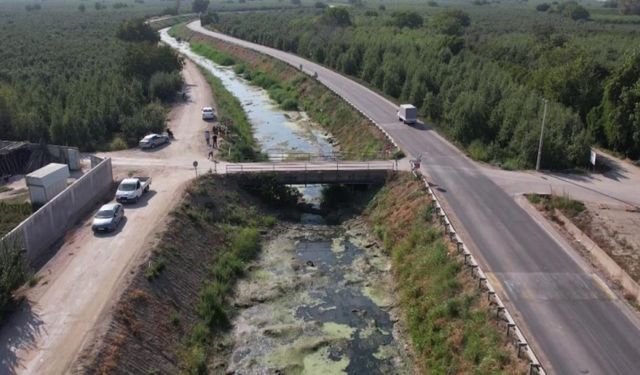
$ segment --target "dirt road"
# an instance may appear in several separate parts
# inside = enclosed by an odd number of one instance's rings
[[[117,163],[113,170],[115,178],[124,178],[129,172],[153,176],[151,189],[138,204],[125,206],[126,220],[115,233],[107,235],[94,235],[90,229],[91,218],[87,218],[66,235],[64,243],[53,258],[38,272],[38,285],[23,292],[27,301],[4,325],[0,333],[0,374],[59,374],[69,372],[71,364],[83,346],[94,336],[96,324],[102,320],[124,284],[131,269],[142,260],[161,229],[168,213],[179,199],[187,181],[194,177],[192,162],[197,159],[203,168],[210,164],[206,157],[207,151],[203,136],[206,123],[202,121],[200,111],[203,106],[212,105],[211,91],[204,78],[192,63],[187,62],[184,70],[189,96],[189,101],[179,103],[171,110],[169,125],[177,138],[168,146],[149,152],[131,150],[105,154],[119,160],[135,160],[139,158],[157,161],[153,163],[139,163],[129,167],[124,163]]]

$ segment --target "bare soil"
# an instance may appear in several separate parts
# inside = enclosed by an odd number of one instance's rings
[[[576,216],[569,219],[595,242],[619,265],[637,282],[640,282],[640,230],[640,210],[629,206],[598,204],[585,202],[586,210]]]

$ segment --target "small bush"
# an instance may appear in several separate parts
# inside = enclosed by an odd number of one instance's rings
[[[126,149],[128,147],[127,144],[123,138],[119,136],[117,136],[110,142],[109,146],[109,150],[112,151],[118,151]]]
[[[489,161],[490,155],[487,148],[481,140],[475,139],[467,148],[469,154],[473,159],[484,162]]]
[[[183,87],[183,80],[182,75],[178,72],[157,72],[152,75],[149,82],[149,94],[151,98],[159,100],[163,102],[169,102],[174,100],[178,91]]]
[[[145,276],[147,280],[151,281],[157,278],[164,269],[166,265],[166,262],[164,258],[160,257],[150,262],[150,265],[145,272]]]

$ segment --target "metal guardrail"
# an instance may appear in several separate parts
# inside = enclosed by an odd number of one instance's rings
[[[273,172],[297,172],[320,171],[381,171],[386,170],[393,171],[397,170],[397,163],[393,161],[352,162],[342,161],[334,162],[289,162],[267,163],[243,163],[227,164],[225,168],[227,174],[232,173]]]
[[[422,177],[424,183],[435,207],[438,216],[446,234],[452,242],[456,244],[458,255],[462,257],[463,265],[467,267],[473,278],[478,280],[478,287],[482,292],[486,292],[490,308],[495,309],[495,317],[497,321],[505,323],[506,335],[517,350],[517,355],[519,358],[524,354],[529,358],[529,375],[546,375],[544,368],[538,359],[518,326],[491,284],[486,275],[475,258],[457,233],[452,223],[445,212],[436,195],[426,179]],[[414,175],[420,176],[414,172]]]

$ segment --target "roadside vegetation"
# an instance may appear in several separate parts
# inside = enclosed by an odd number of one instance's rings
[[[171,35],[190,42],[194,51],[221,65],[233,65],[235,72],[254,84],[265,89],[273,100],[286,110],[305,110],[311,118],[318,122],[336,138],[342,154],[351,159],[362,159],[391,158],[395,149],[377,128],[340,98],[323,86],[296,69],[276,60],[249,50],[240,48],[191,31],[183,24],[175,26],[171,29]]]
[[[27,280],[28,274],[28,268],[24,259],[23,250],[18,247],[15,241],[8,239],[0,239],[0,324],[2,324],[14,300],[13,292]]]
[[[254,189],[247,189],[239,185],[234,177],[223,177],[207,174],[200,177],[187,188],[185,197],[171,215],[165,231],[151,253],[149,261],[144,262],[116,305],[113,322],[102,346],[83,353],[80,368],[83,372],[98,373],[171,373],[202,374],[208,372],[208,365],[216,360],[209,357],[211,349],[217,344],[216,339],[228,326],[235,308],[229,303],[234,283],[245,274],[248,262],[260,251],[261,237],[273,231],[277,221],[274,215],[294,213],[298,195],[296,191],[257,177]]]
[[[205,69],[198,67],[210,86],[216,103],[219,122],[223,125],[228,132],[219,146],[219,158],[234,162],[266,160],[266,156],[262,154],[253,136],[253,128],[245,113],[239,100],[232,93],[228,91],[220,80]]]
[[[30,202],[17,202],[10,200],[0,201],[0,238],[2,237],[13,229],[20,223],[33,213],[33,208]]]
[[[555,2],[544,5],[526,3],[493,4],[489,2],[459,3],[442,2],[418,3],[410,1],[362,2],[353,2],[351,7],[323,7],[265,12],[219,13],[210,27],[251,41],[296,53],[361,80],[396,101],[415,103],[423,117],[436,124],[441,132],[469,151],[473,157],[509,168],[530,168],[534,166],[545,98],[549,100],[542,164],[543,168],[568,168],[588,164],[589,146],[595,143],[635,159],[640,158],[640,124],[636,119],[637,87],[640,80],[640,58],[634,48],[640,41],[632,12],[603,7],[594,3]]]
[[[416,356],[417,367],[424,373],[469,373],[484,374],[507,373],[527,373],[526,363],[518,359],[503,333],[499,330],[490,314],[486,301],[477,289],[477,283],[462,267],[439,225],[434,206],[430,203],[422,182],[406,174],[389,182],[374,198],[367,209],[368,218],[375,234],[383,241],[384,247],[390,253],[401,306],[404,311],[404,319]]]
[[[105,6],[99,10],[89,6],[80,11],[77,4],[53,0],[41,5],[41,10],[28,12],[17,2],[0,2],[0,27],[3,37],[0,42],[0,134],[3,139],[50,143],[77,146],[84,151],[107,149],[113,140],[118,147],[124,142],[132,146],[147,132],[163,131],[165,124],[165,110],[160,103],[172,100],[171,90],[181,85],[181,61],[170,48],[157,45],[157,34],[141,21],[149,14],[160,11],[161,2],[153,0],[124,7]]]

